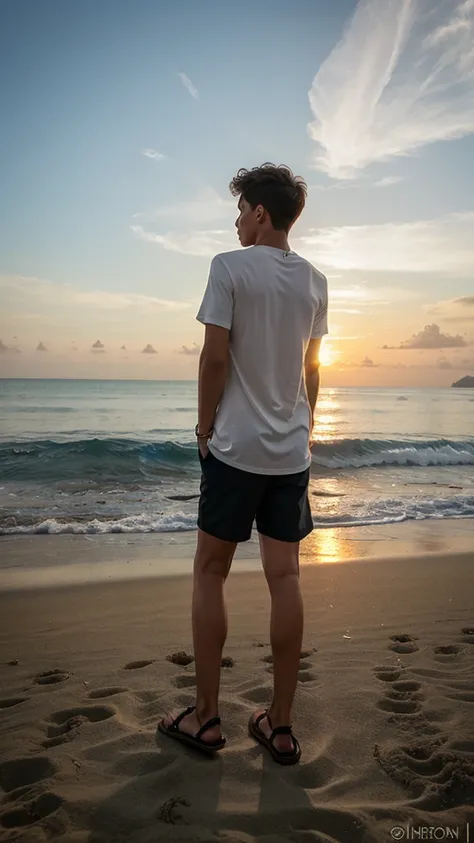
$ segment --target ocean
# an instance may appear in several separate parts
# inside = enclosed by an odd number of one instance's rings
[[[18,534],[179,532],[196,530],[200,469],[193,432],[197,417],[197,382],[180,381],[0,380],[0,535]],[[467,389],[322,388],[318,402],[310,488],[311,504],[315,528],[373,525],[425,519],[474,518],[474,392]]]

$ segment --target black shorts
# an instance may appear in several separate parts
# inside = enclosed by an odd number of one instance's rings
[[[308,494],[310,469],[295,474],[279,475],[266,475],[251,473],[228,465],[214,456],[210,450],[204,459],[199,451],[202,473],[198,517],[198,527],[205,532],[225,541],[238,543],[250,540],[254,519],[259,533],[268,537],[287,542],[299,542],[312,532],[313,526]]]

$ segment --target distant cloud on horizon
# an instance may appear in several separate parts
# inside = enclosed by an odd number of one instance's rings
[[[37,352],[47,352],[48,350],[46,346],[45,346],[43,342],[39,342],[39,343],[36,349]]]
[[[20,354],[22,350],[18,347],[5,345],[1,339],[0,341],[0,353],[9,353]]]
[[[419,333],[413,335],[410,339],[403,342],[398,346],[393,346],[383,345],[384,350],[392,349],[401,350],[422,350],[452,348],[461,348],[468,345],[465,339],[460,335],[453,336],[448,334],[443,334],[437,324],[426,325]]]
[[[157,354],[157,352],[151,344],[148,344],[143,348],[141,353],[146,354]]]
[[[183,72],[179,72],[178,75],[181,80],[183,85],[194,99],[198,99],[199,95],[198,90],[188,76]]]
[[[177,351],[179,354],[191,356],[195,356],[199,355],[201,351],[201,347],[195,343],[190,347],[184,345],[179,349]]]
[[[313,166],[334,179],[354,179],[370,164],[410,154],[421,147],[437,141],[459,138],[474,132],[474,51],[472,47],[474,32],[474,0],[432,0],[427,4],[417,0],[360,0],[342,37],[319,68],[309,92],[309,99],[314,121],[308,125],[309,136],[318,144]]]

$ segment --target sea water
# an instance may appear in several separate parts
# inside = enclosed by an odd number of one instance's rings
[[[190,381],[0,380],[0,533],[82,533],[171,532],[195,530],[200,479],[200,468],[194,431],[197,418],[197,382]],[[409,520],[474,517],[474,391],[467,389],[322,388],[318,399],[310,488],[311,507],[316,528],[394,523]]]

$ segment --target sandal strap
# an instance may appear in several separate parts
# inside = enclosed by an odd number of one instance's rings
[[[268,711],[267,711],[256,720],[258,725],[259,720],[266,716],[270,727],[272,731],[270,738],[271,743],[276,735],[284,734],[293,736],[292,730],[292,726],[290,725],[285,726],[281,726],[274,728],[271,722]]]
[[[195,706],[189,706],[176,717],[172,724],[173,729],[177,729],[182,719],[190,714],[195,710]]]
[[[270,741],[273,741],[273,738],[277,735],[291,735],[292,737],[292,727],[290,726],[280,726],[273,729],[270,739]]]
[[[258,717],[254,720],[256,726],[259,726],[260,723],[266,716],[268,720],[267,712],[265,711],[258,715]]]
[[[210,719],[204,724],[200,728],[196,734],[194,738],[199,739],[203,733],[212,728],[216,726],[221,726],[221,718],[216,716]]]

